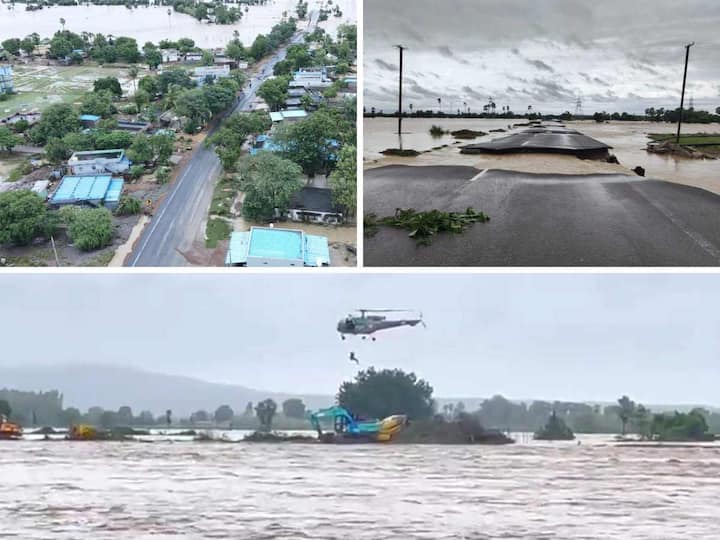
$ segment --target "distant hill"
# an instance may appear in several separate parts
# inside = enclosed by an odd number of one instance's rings
[[[130,406],[136,414],[146,409],[156,414],[163,413],[167,409],[171,409],[175,416],[189,416],[192,412],[202,409],[212,412],[220,405],[227,404],[240,414],[248,402],[254,403],[270,397],[279,404],[288,398],[297,397],[302,399],[308,408],[315,409],[332,405],[334,401],[334,396],[312,395],[293,395],[253,389],[238,385],[214,383],[188,377],[163,374],[129,368],[95,364],[83,364],[58,366],[10,367],[0,366],[0,388],[9,388],[28,391],[57,390],[64,395],[64,407],[75,407],[84,411],[93,406],[99,406],[109,410],[115,410],[124,405]]]
[[[249,388],[240,385],[215,383],[193,378],[159,373],[131,368],[96,364],[75,364],[61,366],[5,367],[0,365],[0,388],[9,388],[28,391],[57,390],[63,394],[65,407],[75,407],[84,411],[93,406],[99,406],[109,410],[115,410],[128,404],[136,414],[146,409],[159,415],[170,408],[176,416],[189,416],[192,412],[202,409],[212,412],[223,403],[229,405],[238,413],[242,412],[249,401],[254,403],[270,397],[279,404],[289,398],[301,398],[309,409],[317,409],[334,404],[334,395],[286,394]],[[484,399],[476,397],[454,398],[437,397],[436,401],[439,411],[445,403],[464,402],[467,411],[476,411]],[[709,407],[701,405],[662,405],[646,404],[653,411],[679,410],[687,411],[696,406],[704,407],[712,411],[719,411],[718,407]],[[529,403],[534,399],[511,399],[517,403],[524,402]],[[609,402],[599,404],[603,406],[615,404]],[[554,401],[545,397],[544,401]]]

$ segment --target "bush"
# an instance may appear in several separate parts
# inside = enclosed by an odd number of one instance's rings
[[[142,206],[140,201],[134,197],[127,195],[121,197],[118,207],[115,212],[118,215],[131,215],[138,214],[141,210]]]
[[[167,167],[158,167],[156,174],[156,180],[158,184],[165,184],[169,181],[170,175],[170,169]]]
[[[72,207],[66,207],[61,210],[61,214],[68,226],[68,233],[75,246],[82,251],[89,251],[102,248],[110,244],[112,239],[112,221],[110,211],[104,208],[83,209]]]
[[[131,115],[139,113],[138,108],[135,104],[129,104],[124,107],[123,106],[122,112],[126,114],[131,114]]]
[[[0,244],[27,245],[35,238],[39,236],[48,236],[53,233],[54,225],[48,214],[44,201],[40,196],[32,192],[24,190],[0,193]]]
[[[132,166],[129,173],[132,179],[137,179],[141,177],[144,173],[145,169],[143,165],[135,165],[133,166]]]

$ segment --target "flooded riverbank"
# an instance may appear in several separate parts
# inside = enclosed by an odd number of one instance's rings
[[[249,47],[257,35],[268,33],[274,25],[280,22],[284,12],[293,16],[297,4],[296,0],[273,0],[262,5],[249,5],[247,13],[243,5],[243,17],[238,23],[227,25],[212,25],[181,13],[173,12],[169,15],[167,6],[153,6],[128,9],[124,6],[56,6],[36,11],[24,11],[24,4],[16,4],[15,9],[9,11],[3,3],[0,20],[0,36],[22,38],[34,31],[44,38],[50,37],[60,29],[59,18],[65,18],[65,28],[76,33],[87,32],[133,37],[141,45],[148,41],[156,43],[164,39],[174,40],[184,37],[192,38],[198,47],[223,47],[234,38],[233,31],[238,30],[240,41]],[[327,21],[320,22],[319,26],[334,35],[340,24],[356,23],[357,0],[336,0],[332,6],[338,5],[343,13],[342,17],[330,16]],[[310,0],[309,9],[319,9],[320,1]]]
[[[720,487],[720,448],[645,449],[616,447],[599,442],[608,436],[588,436],[583,444],[549,443],[495,447],[270,445],[79,443],[0,443],[0,468],[7,497],[0,499],[3,534],[26,539],[133,539],[183,537],[200,538],[345,538],[450,539],[475,538],[648,539],[686,540],[719,537],[720,529],[715,510],[716,496]]]
[[[385,158],[380,152],[387,148],[398,147],[397,119],[387,118],[364,118],[364,158],[366,168],[392,164],[425,165],[466,165],[481,168],[498,168],[528,172],[552,172],[564,174],[617,173],[632,174],[631,169],[641,165],[646,171],[646,177],[670,181],[703,188],[720,194],[720,160],[696,160],[646,152],[647,133],[673,133],[677,126],[672,124],[643,122],[615,122],[599,124],[593,121],[566,122],[566,125],[613,147],[611,151],[619,160],[620,165],[594,161],[582,161],[574,157],[542,154],[534,155],[461,155],[452,135],[433,138],[429,132],[431,125],[436,124],[447,130],[468,129],[484,131],[489,135],[461,143],[488,141],[506,134],[488,132],[494,129],[508,129],[509,124],[519,123],[523,120],[492,119],[403,119],[403,148],[422,151],[437,149],[414,158]],[[708,132],[720,132],[720,124],[684,124],[683,133]]]

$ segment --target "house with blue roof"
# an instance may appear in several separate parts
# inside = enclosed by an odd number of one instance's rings
[[[69,205],[84,205],[96,207],[104,206],[112,211],[118,206],[124,183],[123,178],[115,178],[110,175],[100,175],[96,176],[64,176],[58,187],[48,201],[51,207],[59,207]]]
[[[226,258],[226,266],[257,267],[318,267],[330,265],[329,243],[326,237],[306,234],[300,230],[269,227],[252,227],[250,231],[232,233]]]
[[[89,129],[97,127],[98,124],[101,119],[101,117],[97,115],[87,114],[83,114],[79,116],[83,128]]]

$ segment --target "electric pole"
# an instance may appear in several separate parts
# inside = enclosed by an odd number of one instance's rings
[[[403,107],[402,102],[402,93],[403,71],[403,53],[406,48],[401,45],[394,46],[399,49],[399,103],[398,130],[398,135],[402,134],[401,128],[402,124]]]
[[[690,48],[696,43],[692,42],[686,46],[686,54],[684,74],[683,81],[681,99],[681,104],[680,109],[676,143],[679,144],[680,142],[681,128],[683,116],[684,99],[686,84],[688,63],[689,59]]]

